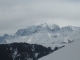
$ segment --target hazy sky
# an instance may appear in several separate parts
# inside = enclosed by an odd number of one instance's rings
[[[45,23],[45,22],[49,23],[53,23],[59,25],[60,27],[69,25],[76,26],[80,26],[80,0],[0,0],[0,36],[5,34],[5,33],[9,34],[13,34],[19,29],[26,28],[28,26],[36,24]]]

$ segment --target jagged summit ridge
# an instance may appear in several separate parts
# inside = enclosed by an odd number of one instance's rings
[[[24,42],[34,44],[66,44],[78,39],[79,39],[80,31],[80,27],[68,26],[66,26],[61,28],[57,25],[55,24],[51,24],[43,23],[45,24],[36,25],[28,26],[27,28],[23,29],[19,29],[13,36],[11,35],[6,34],[2,37],[0,37],[0,43],[7,43],[20,42]]]
[[[20,36],[25,36],[30,35],[35,33],[44,32],[54,32],[60,30],[60,27],[59,26],[54,24],[50,25],[49,25],[46,23],[36,26],[35,25],[27,27],[26,29],[19,29],[16,33],[15,35]]]

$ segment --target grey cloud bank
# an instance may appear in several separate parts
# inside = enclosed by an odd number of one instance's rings
[[[45,22],[49,23],[53,23],[59,25],[60,27],[69,25],[76,26],[80,26],[80,1],[78,0],[33,0],[35,1],[31,0],[0,0],[0,35],[4,35],[6,33],[10,34],[14,34],[18,29],[25,28],[28,26],[36,24],[45,23]]]

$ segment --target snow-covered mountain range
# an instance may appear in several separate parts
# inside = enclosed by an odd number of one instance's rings
[[[35,26],[37,25],[26,27],[28,28],[23,29],[19,29],[13,36],[11,35],[6,34],[2,37],[0,37],[0,43],[3,43],[1,44],[6,43],[20,42],[24,42],[34,44],[66,44],[74,41],[75,40],[79,39],[80,37],[79,38],[80,32],[80,27],[68,26],[60,28],[58,25],[54,24],[48,25],[50,24],[45,23],[40,25]]]
[[[63,58],[63,56],[66,57],[66,56],[70,59],[68,59],[66,60],[72,59],[70,60],[74,60],[67,55],[69,55],[74,54],[72,53],[76,52],[80,50],[77,48],[73,48],[75,45],[75,47],[79,46],[79,42],[80,36],[79,38],[80,34],[80,27],[71,26],[67,26],[60,28],[58,25],[54,24],[49,24],[45,23],[43,24],[30,26],[24,29],[19,29],[14,35],[10,35],[6,34],[5,35],[0,37],[0,43],[2,46],[6,46],[7,43],[8,44],[12,43],[13,44],[15,42],[17,42],[21,44],[20,42],[21,42],[25,43],[23,42],[27,43],[31,44],[29,45],[34,44],[41,45],[47,47],[47,48],[50,47],[52,51],[57,50],[58,50],[58,53],[57,51],[49,55],[47,55],[47,57],[42,57],[44,58],[38,59],[41,60],[50,60],[47,58],[48,57],[56,60],[60,60],[61,58],[61,60],[65,60],[65,58]],[[60,51],[57,49],[62,48],[61,51]],[[62,47],[66,46],[64,45],[68,45],[64,48],[63,49]],[[66,52],[68,52],[69,50],[70,54]],[[57,56],[60,58],[60,59],[57,58]],[[71,43],[72,45],[68,44]],[[6,47],[4,48],[8,49]],[[71,55],[74,56],[76,55]],[[70,47],[68,46],[70,45]],[[78,54],[77,52],[76,54]],[[75,58],[77,58],[76,56]],[[3,44],[5,45],[2,45]],[[60,55],[61,54],[63,55]]]

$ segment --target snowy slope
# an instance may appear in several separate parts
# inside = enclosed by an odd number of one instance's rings
[[[57,31],[55,30],[55,33],[54,33],[54,27],[53,30],[51,30],[52,28],[50,29],[49,26],[45,24],[44,25],[39,25],[35,33],[32,33],[30,32],[30,34],[29,35],[27,34],[28,33],[23,30],[22,32],[20,31],[21,29],[17,31],[15,35],[16,37],[15,38],[9,38],[9,39],[6,39],[7,43],[12,43],[12,42],[26,42],[26,43],[32,43],[32,44],[66,44],[74,41],[74,40],[80,39],[79,35],[80,35],[80,28],[77,28],[77,27],[71,27],[71,26],[64,27],[60,29],[58,28],[59,29],[55,28],[55,29],[57,29]],[[28,30],[29,27],[29,31],[34,31],[33,27],[31,28],[29,26],[26,31]],[[23,31],[25,32],[25,34],[23,33]],[[20,33],[20,35],[18,35],[18,33]],[[23,37],[22,34],[24,34]],[[42,26],[41,28],[40,26]],[[18,36],[16,36],[17,34]],[[32,29],[30,30],[30,29]],[[48,27],[47,27],[48,26]],[[29,32],[28,32],[29,33]],[[25,34],[26,34],[26,35]],[[26,36],[27,35],[27,36]]]
[[[6,39],[7,43],[18,42],[23,42],[35,44],[35,43],[38,44],[43,44],[50,43],[51,44],[57,42],[58,44],[58,41],[54,39],[58,36],[55,36],[54,34],[61,29],[60,28],[58,25],[53,24],[49,25],[45,23],[46,24],[42,24],[37,26],[30,26],[25,29],[20,29],[16,32],[14,36],[13,37],[15,38],[8,38]]]
[[[47,45],[52,44],[56,44],[60,45],[61,44],[65,44],[73,42],[75,40],[80,39],[79,34],[80,36],[80,27],[68,26],[66,26],[61,28],[57,25],[55,24],[51,24],[43,23],[45,24],[41,24],[36,26],[37,25],[30,26],[24,29],[19,29],[13,36],[6,34],[2,37],[0,37],[0,43],[3,43],[1,44],[6,43],[20,42],[24,42],[34,44],[49,44]]]
[[[46,23],[36,26],[35,25],[27,27],[28,28],[23,29],[19,29],[15,34],[17,36],[26,36],[36,33],[41,33],[52,32],[50,33],[55,32],[60,30],[60,27],[59,26],[54,24],[50,25],[49,25]]]
[[[40,60],[80,60],[80,39],[76,41],[74,41],[74,42],[69,44],[65,47],[58,50],[46,56],[39,59]]]

